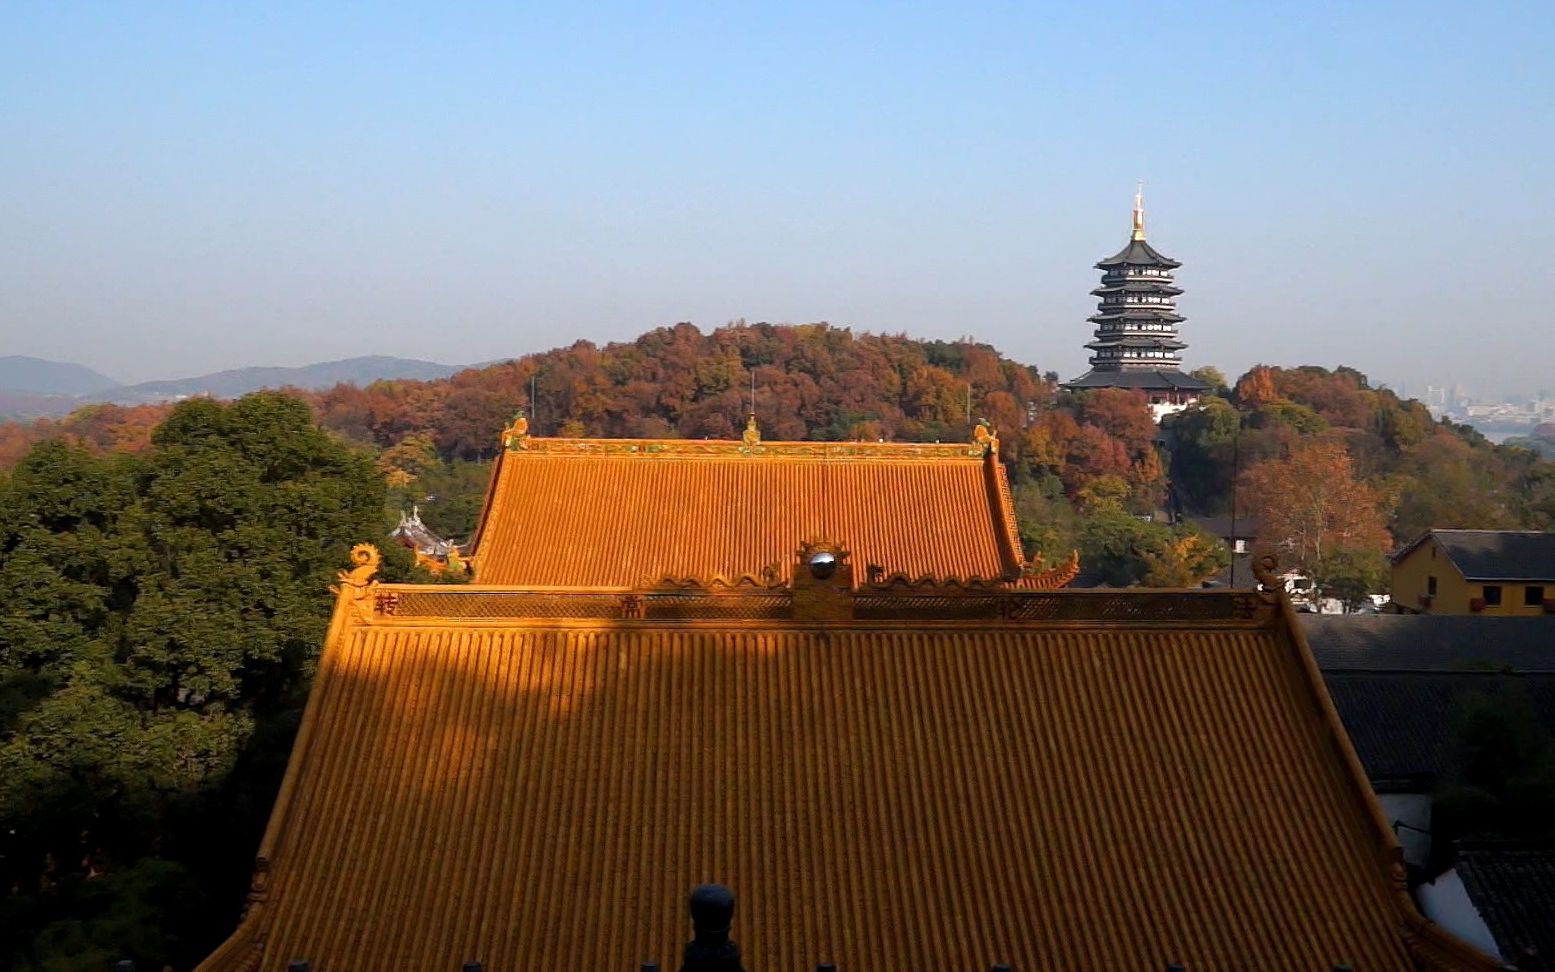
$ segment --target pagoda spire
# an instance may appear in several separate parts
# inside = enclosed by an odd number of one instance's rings
[[[1143,200],[1143,183],[1141,179],[1137,184],[1132,227],[1132,241],[1145,241],[1145,218]]]

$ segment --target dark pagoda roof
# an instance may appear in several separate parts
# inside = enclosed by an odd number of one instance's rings
[[[1094,289],[1091,293],[1096,296],[1103,296],[1120,293],[1142,293],[1180,295],[1183,291],[1179,288],[1166,282],[1159,278],[1145,280],[1131,279],[1119,284],[1105,285]]]
[[[1093,370],[1072,381],[1063,383],[1061,387],[1071,390],[1086,390],[1100,388],[1117,388],[1151,390],[1207,391],[1212,387],[1206,382],[1175,369],[1148,370],[1144,369],[1131,369],[1115,371],[1103,371]]]
[[[1091,316],[1087,320],[1097,323],[1112,321],[1123,321],[1134,320],[1141,321],[1179,323],[1186,319],[1168,309],[1131,308],[1124,310],[1100,313]]]
[[[1130,347],[1167,350],[1179,350],[1187,347],[1185,343],[1169,338],[1144,335],[1125,335],[1116,337],[1100,338],[1085,345],[1089,349],[1097,349],[1105,347]]]
[[[1180,262],[1171,259],[1161,254],[1142,239],[1131,239],[1129,243],[1116,254],[1095,264],[1096,268],[1105,270],[1125,266],[1148,266],[1174,268],[1181,266]]]

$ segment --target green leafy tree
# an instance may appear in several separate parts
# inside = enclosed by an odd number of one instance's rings
[[[1225,375],[1221,370],[1213,366],[1206,365],[1191,371],[1189,375],[1207,383],[1210,387],[1209,394],[1225,398],[1229,395],[1229,386]]]
[[[1081,568],[1109,586],[1195,587],[1225,567],[1230,560],[1223,544],[1188,527],[1173,527],[1148,521],[1115,509],[1097,511],[1085,519],[1080,531]]]
[[[384,534],[384,487],[370,460],[316,427],[306,403],[281,394],[260,394],[226,404],[201,399],[178,405],[152,436],[149,450],[135,457],[101,457],[57,442],[38,445],[0,487],[0,579],[9,595],[0,606],[0,874],[12,890],[0,936],[0,967],[98,970],[109,957],[189,967],[214,941],[239,900],[253,848],[331,610],[327,589],[351,544]],[[409,557],[391,548],[387,573],[405,575]],[[191,880],[218,894],[188,895]]]
[[[1337,549],[1328,554],[1317,567],[1317,572],[1312,578],[1316,587],[1326,595],[1338,599],[1349,612],[1369,602],[1368,595],[1386,593],[1389,585],[1390,571],[1386,556],[1378,550],[1351,547]]]
[[[1555,837],[1555,737],[1543,727],[1526,693],[1516,685],[1496,692],[1475,693],[1464,698],[1452,714],[1451,728],[1460,773],[1438,794],[1434,822],[1437,846],[1449,846],[1452,840],[1468,837],[1506,837],[1547,840]]]

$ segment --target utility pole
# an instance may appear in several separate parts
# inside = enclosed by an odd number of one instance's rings
[[[1239,463],[1240,417],[1238,415],[1238,424],[1233,437],[1232,500],[1231,523],[1231,535],[1229,539],[1231,550],[1231,586],[1234,587],[1236,579],[1235,568],[1238,541],[1237,532]]]

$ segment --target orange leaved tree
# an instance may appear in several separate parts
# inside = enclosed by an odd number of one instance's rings
[[[1320,582],[1329,574],[1330,561],[1342,555],[1363,554],[1378,555],[1391,543],[1377,493],[1364,481],[1356,476],[1349,454],[1341,442],[1323,439],[1302,442],[1281,458],[1268,459],[1248,469],[1243,478],[1243,499],[1256,519],[1260,540],[1281,550],[1281,560]]]

